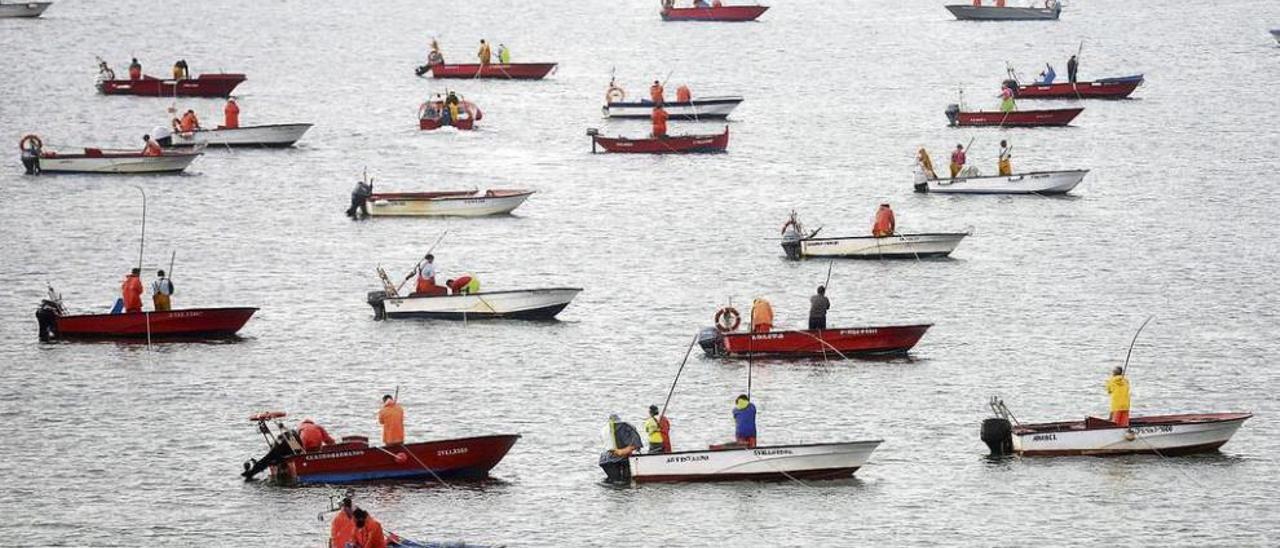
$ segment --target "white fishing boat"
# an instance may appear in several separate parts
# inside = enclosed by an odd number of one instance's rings
[[[38,163],[39,173],[84,173],[139,174],[177,173],[183,171],[201,154],[200,152],[168,151],[159,156],[146,156],[137,151],[109,150],[86,148],[83,153],[69,154],[45,151],[40,155]]]
[[[1280,28],[1276,28],[1278,29],[1271,29],[1270,32],[1274,39],[1279,43],[1280,43]]]
[[[713,97],[698,98],[683,102],[675,101],[663,103],[663,108],[668,114],[669,119],[695,121],[725,119],[744,99],[740,96],[717,96]],[[650,100],[611,102],[602,107],[603,115],[607,118],[632,119],[650,119],[654,105]]]
[[[449,216],[472,217],[508,214],[521,205],[535,192],[531,190],[515,189],[509,190],[491,189],[481,193],[474,189],[462,191],[392,193],[373,193],[368,198],[369,212],[371,216]]]
[[[783,480],[787,479],[816,480],[848,478],[864,465],[882,440],[848,442],[765,446],[757,447],[647,454],[633,453],[629,458],[631,479],[634,483],[754,480]]]
[[[30,18],[39,17],[53,2],[0,2],[0,18]]]
[[[581,292],[581,288],[561,288],[537,289],[484,292],[462,294],[428,296],[424,295],[394,296],[385,291],[370,292],[367,301],[374,308],[377,319],[418,318],[431,318],[456,320],[503,319],[539,320],[552,320]]]
[[[240,147],[291,147],[313,126],[307,123],[296,124],[278,124],[251,126],[245,126],[234,128],[219,127],[211,129],[202,129],[190,132],[175,132],[170,135],[167,143],[161,140],[163,146],[179,146],[206,145]]]
[[[1059,20],[1062,6],[1057,0],[1046,0],[1042,2],[1035,0],[1030,6],[1023,7],[987,5],[958,4],[944,6],[957,20],[978,21],[1018,21],[1041,20]]]
[[[947,257],[969,233],[959,233],[922,233],[896,234],[884,237],[862,236],[784,239],[781,246],[789,259],[814,258],[887,259],[918,259]]]
[[[1012,445],[1015,453],[1025,456],[1056,456],[1083,455],[1102,456],[1132,454],[1156,454],[1170,456],[1214,452],[1229,441],[1246,420],[1253,416],[1248,413],[1214,413],[1210,414],[1188,414],[1133,417],[1127,427],[1117,425],[1104,419],[1089,417],[1081,421],[1014,425],[1012,429]]]
[[[1064,170],[1060,171],[1031,172],[1006,176],[963,176],[952,179],[942,178],[932,179],[917,171],[915,175],[915,191],[925,193],[976,194],[1033,194],[1048,195],[1068,193],[1081,183],[1089,170]]]

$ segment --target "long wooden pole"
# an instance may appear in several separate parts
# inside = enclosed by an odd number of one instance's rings
[[[1140,334],[1147,325],[1154,317],[1153,315],[1147,318],[1139,327],[1132,340],[1122,368],[1122,375],[1127,375],[1129,365],[1129,361],[1135,344]]]
[[[146,223],[147,201],[145,192],[141,186],[134,186],[142,195],[143,200],[140,245],[138,264],[138,269],[141,270],[143,263],[143,258],[145,246],[145,229]]]
[[[670,401],[671,401],[674,391],[693,348],[697,343],[699,337],[696,333],[693,339],[688,347],[685,355],[679,367],[676,375],[670,387],[669,392],[663,404],[660,416],[664,416]]]

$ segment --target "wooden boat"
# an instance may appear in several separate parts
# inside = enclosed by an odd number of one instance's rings
[[[250,417],[267,441],[270,451],[262,458],[245,462],[243,476],[247,482],[264,471],[269,471],[269,478],[274,482],[288,484],[335,484],[382,480],[470,480],[487,478],[490,472],[505,456],[520,437],[516,434],[494,435],[384,446],[371,446],[365,436],[346,436],[339,443],[311,452],[304,450],[296,432],[286,427],[281,420],[286,416],[284,412],[267,412]],[[269,421],[275,421],[277,432],[272,432]]]
[[[369,196],[370,216],[449,216],[472,217],[508,214],[526,201],[535,192],[531,190],[504,190],[490,189],[481,194],[475,190],[432,192],[376,193]]]
[[[1023,110],[1016,110],[1008,112],[992,111],[960,111],[958,106],[953,104],[949,106],[946,112],[951,126],[956,127],[1055,127],[1066,126],[1084,110],[1082,107],[1057,109]]]
[[[168,143],[160,142],[165,146],[184,146],[209,145],[235,147],[260,147],[279,148],[293,146],[313,125],[308,123],[279,124],[248,126],[233,128],[219,127],[211,129],[202,129],[191,132],[175,132],[170,135]]]
[[[761,446],[753,448],[733,448],[718,450],[700,450],[650,454],[634,453],[628,458],[633,483],[756,480],[830,480],[850,477],[867,462],[882,440],[865,441]]]
[[[944,6],[957,20],[974,21],[1017,21],[1056,20],[1060,18],[1061,4],[1055,0],[1046,0],[1042,6],[1020,7],[987,5],[977,6],[970,4],[958,4]]]
[[[667,111],[669,119],[691,121],[725,119],[744,99],[740,96],[712,96],[684,102],[675,101],[663,103],[663,108]],[[604,116],[608,118],[633,119],[650,119],[654,104],[648,100],[640,101],[629,101],[609,102],[602,109]]]
[[[85,148],[83,153],[64,153],[44,150],[40,153],[38,163],[40,173],[89,173],[112,174],[145,174],[176,173],[184,171],[201,153],[193,151],[165,151],[161,156],[144,156],[141,152],[134,150],[116,150],[93,148]]]
[[[740,5],[738,6],[672,8],[664,8],[660,13],[663,21],[706,21],[737,22],[754,21],[770,8],[768,6],[752,5]]]
[[[932,324],[838,328],[816,330],[774,331],[757,333],[743,332],[723,332],[715,328],[706,328],[700,334],[698,343],[707,355],[715,357],[740,357],[748,355],[757,356],[794,357],[870,355],[903,354],[915,346]]]
[[[1017,84],[1014,88],[1016,98],[1031,99],[1086,99],[1090,98],[1107,99],[1119,99],[1126,98],[1134,92],[1144,81],[1143,74],[1125,77],[1107,78],[1092,81],[1072,83],[1068,82],[1060,82],[1049,84]]]
[[[668,154],[724,152],[727,148],[729,137],[729,130],[726,125],[723,133],[704,135],[674,135],[661,138],[648,137],[635,139],[623,137],[601,137],[596,129],[588,129],[587,133],[592,139],[592,152],[596,152],[597,144],[607,152],[618,153]]]
[[[53,2],[0,2],[0,18],[32,18],[39,17]]]
[[[36,312],[42,340],[71,339],[143,339],[154,340],[177,339],[209,339],[233,337],[258,309],[250,307],[202,308],[186,309],[159,312],[142,312],[111,314],[68,315],[63,312],[60,302],[54,307],[46,300]]]
[[[474,103],[464,100],[458,101],[459,113],[458,119],[446,121],[443,115],[445,111],[445,103],[441,100],[424,102],[419,108],[420,130],[434,130],[446,126],[451,126],[461,130],[472,130],[476,121],[483,119],[483,113]]]
[[[833,237],[817,237],[784,239],[781,245],[788,258],[795,261],[804,258],[894,259],[917,259],[947,257],[969,233],[961,233],[918,233],[896,234],[887,237],[861,236]]]
[[[228,97],[236,87],[247,79],[244,74],[232,73],[222,73],[218,74],[202,74],[190,79],[160,79],[145,75],[140,80],[122,79],[102,79],[96,84],[99,92],[106,95],[127,95],[165,97]]]
[[[1068,193],[1081,182],[1090,170],[1064,170],[1060,171],[1031,172],[1006,176],[989,176],[959,177],[955,179],[929,179],[917,170],[915,177],[915,191],[923,193],[975,194],[1028,194],[1051,195]]]
[[[581,288],[560,288],[498,291],[436,296],[420,295],[397,296],[384,291],[369,292],[367,301],[375,310],[375,319],[426,318],[457,320],[504,319],[535,320],[552,320],[581,292]]]
[[[419,68],[418,72],[420,76],[428,72],[435,78],[464,79],[472,79],[476,78],[487,79],[534,80],[543,79],[556,67],[556,63],[523,63],[491,64],[483,65],[475,64],[445,64],[425,65]]]

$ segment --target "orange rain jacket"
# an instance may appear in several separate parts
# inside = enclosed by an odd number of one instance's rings
[[[383,445],[389,445],[403,444],[404,439],[404,413],[403,409],[395,400],[391,400],[384,405],[378,414],[378,420],[383,429]]]

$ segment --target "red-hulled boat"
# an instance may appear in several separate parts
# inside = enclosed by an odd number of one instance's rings
[[[1016,85],[1015,96],[1019,98],[1040,99],[1085,99],[1089,98],[1108,99],[1119,99],[1126,98],[1136,90],[1144,81],[1143,75],[1102,79],[1095,81],[1071,83],[1065,82],[1046,84]]]
[[[342,483],[381,480],[418,480],[485,479],[521,436],[515,434],[485,436],[387,446],[371,446],[364,436],[346,436],[339,443],[311,452],[303,450],[297,432],[286,427],[281,420],[286,415],[282,412],[267,412],[250,417],[267,440],[270,450],[262,459],[247,461],[242,476],[248,481],[266,469],[272,481],[291,484]],[[273,433],[269,421],[276,421],[277,432]]]
[[[664,21],[710,21],[735,22],[754,21],[770,8],[766,6],[754,5],[748,6],[725,6],[713,7],[665,8],[660,12]]]
[[[742,332],[724,332],[708,327],[699,338],[699,344],[709,356],[733,357],[746,355],[787,357],[871,355],[896,354],[905,353],[915,346],[932,324],[915,325],[837,328],[817,330],[774,331],[754,333]]]
[[[199,339],[226,338],[234,336],[258,309],[250,307],[202,308],[155,312],[141,312],[114,314],[70,315],[62,314],[60,305],[53,307],[43,303],[36,313],[40,326],[42,340],[63,339]]]
[[[556,67],[556,63],[516,63],[479,65],[481,64],[443,64],[425,65],[419,75],[429,71],[434,78],[465,79],[481,78],[488,79],[537,80],[544,78]]]
[[[107,95],[127,95],[169,97],[228,97],[236,87],[247,79],[244,74],[224,73],[220,74],[200,74],[196,78],[184,79],[160,79],[145,75],[140,80],[122,79],[100,79],[97,86],[100,92]]]
[[[729,130],[727,125],[722,134],[716,134],[668,136],[663,138],[646,137],[637,139],[622,137],[601,137],[596,129],[590,129],[586,132],[592,139],[592,149],[595,153],[597,144],[608,152],[619,153],[668,154],[685,153],[709,153],[726,151],[729,138]]]
[[[948,108],[947,113],[951,126],[964,127],[1057,127],[1066,126],[1085,109],[1082,108],[1047,109],[1039,110],[1017,110],[1008,112],[992,111],[972,111],[966,112]]]
[[[433,100],[422,104],[419,111],[420,129],[425,131],[438,129],[445,126],[451,126],[461,130],[470,130],[474,129],[475,122],[483,119],[483,113],[474,103],[464,100],[458,102],[459,117],[455,120],[450,119],[446,116],[448,111],[443,100]]]

